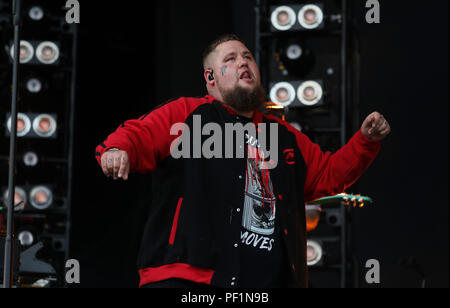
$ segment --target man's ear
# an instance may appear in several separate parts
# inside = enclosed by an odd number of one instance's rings
[[[207,84],[212,85],[216,84],[215,83],[215,80],[214,73],[212,69],[208,69],[204,71],[204,77],[207,83]]]

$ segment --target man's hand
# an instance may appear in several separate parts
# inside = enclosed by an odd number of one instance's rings
[[[364,122],[362,126],[362,131],[363,135],[372,140],[377,141],[381,141],[385,139],[391,132],[391,128],[387,120],[378,112],[375,112],[370,115],[367,118]]]
[[[119,180],[117,179],[122,178],[127,182],[130,169],[130,165],[129,158],[127,152],[116,149],[111,149],[103,154],[101,161],[102,165],[102,169],[104,173],[107,177],[113,177],[114,180]]]

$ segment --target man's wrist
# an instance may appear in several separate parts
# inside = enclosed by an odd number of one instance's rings
[[[108,149],[107,152],[113,152],[122,151],[118,148],[110,148],[112,149]]]

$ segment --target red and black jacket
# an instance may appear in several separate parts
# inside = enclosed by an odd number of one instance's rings
[[[172,142],[179,137],[170,135],[172,124],[184,123],[191,128],[194,115],[201,115],[203,123],[217,123],[223,127],[227,123],[243,122],[241,117],[210,95],[203,98],[182,98],[168,103],[138,119],[125,122],[96,149],[96,158],[101,165],[101,157],[108,149],[118,148],[128,153],[131,165],[131,173],[153,173],[153,200],[140,251],[138,263],[141,281],[140,286],[172,278],[178,278],[227,288],[240,277],[239,247],[242,221],[242,209],[245,194],[247,159],[175,159],[170,155]],[[257,123],[278,123],[279,162],[277,168],[270,171],[283,233],[283,240],[289,261],[290,277],[287,284],[292,287],[307,287],[305,203],[322,197],[341,193],[358,179],[374,160],[380,149],[380,143],[372,141],[359,132],[341,150],[334,154],[322,152],[319,146],[311,142],[308,137],[278,118],[256,112],[253,121]]]

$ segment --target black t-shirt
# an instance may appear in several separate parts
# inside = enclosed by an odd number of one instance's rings
[[[279,218],[277,214],[277,199],[274,193],[269,170],[262,168],[261,159],[256,159],[248,158],[245,197],[241,235],[241,246],[240,250],[241,272],[238,282],[238,287],[243,288],[272,288],[283,287],[284,277],[285,274],[283,270],[286,264],[283,242]],[[252,144],[248,144],[249,151],[258,149],[258,143]]]

